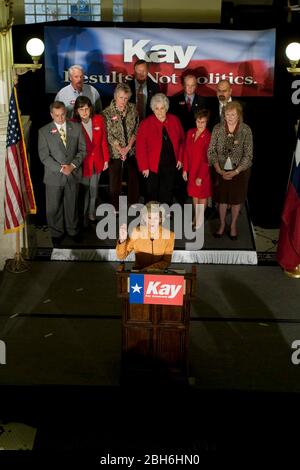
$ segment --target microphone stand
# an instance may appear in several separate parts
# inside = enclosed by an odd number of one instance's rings
[[[151,262],[152,265],[153,263],[154,254],[153,251],[153,246],[154,238],[150,238],[152,246]]]

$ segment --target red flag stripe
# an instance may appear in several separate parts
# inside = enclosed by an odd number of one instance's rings
[[[27,188],[24,181],[25,177],[21,158],[22,158],[23,153],[21,150],[19,145],[17,145],[15,150],[17,157],[18,161],[19,175],[20,185],[19,185],[21,192],[20,194],[22,199],[22,207],[24,210],[24,216],[25,218],[27,212],[29,212],[30,208],[30,204],[27,195]]]
[[[20,191],[20,179],[19,170],[16,162],[16,158],[12,149],[8,149],[8,153],[11,153],[11,158],[8,158],[6,167],[6,171],[7,179],[10,184],[11,189],[10,194],[12,198],[12,192],[14,193],[14,197],[20,208],[21,208],[22,201],[22,197]]]
[[[25,155],[23,146],[22,145],[18,147],[18,148],[20,156],[20,160],[23,165],[23,170],[22,174],[24,175],[25,183],[23,186],[25,190],[25,199],[27,203],[28,208],[27,206],[28,211],[31,211],[31,209],[35,209],[35,202],[33,194],[32,186],[30,176],[29,170],[27,164],[27,156]]]
[[[20,144],[22,151],[23,172],[21,173],[25,176],[26,186],[26,191],[27,199],[29,206],[29,213],[36,214],[36,207],[33,189],[30,174],[28,162],[24,135],[23,128],[21,122],[21,117],[18,102],[16,87],[14,87],[13,91],[14,93],[18,118],[20,125],[21,139]],[[28,195],[30,196],[28,199]]]
[[[10,218],[10,222],[9,224],[10,228],[15,227],[16,227],[21,224],[19,224],[20,219],[19,218],[16,214],[14,209],[13,204],[8,191],[6,193],[6,210],[7,208],[6,215],[6,220],[9,220]],[[20,212],[19,215],[20,217]]]
[[[6,191],[9,204],[8,205],[11,215],[12,219],[13,217],[17,220],[23,221],[22,220],[23,218],[23,214],[21,210],[21,206],[17,203],[17,198],[16,200],[15,194],[12,188],[9,180],[7,178],[6,185]]]
[[[9,232],[18,230],[24,226],[25,219],[27,214],[36,212],[35,201],[30,176],[27,159],[26,150],[20,115],[17,100],[16,89],[14,88],[11,95],[10,101],[9,116],[7,134],[7,146],[5,170],[6,170],[5,179],[5,198],[4,202],[5,218],[4,232]]]
[[[10,227],[16,227],[24,223],[24,211],[22,211],[22,205],[21,203],[22,199],[20,194],[18,182],[15,178],[15,174],[18,177],[17,169],[15,167],[14,162],[9,165],[7,161],[6,172],[6,179],[5,183],[6,187],[7,211],[9,211],[11,220]],[[10,161],[14,160],[11,157]]]

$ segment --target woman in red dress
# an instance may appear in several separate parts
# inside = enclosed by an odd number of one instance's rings
[[[209,117],[209,111],[202,108],[195,116],[197,127],[188,131],[186,137],[183,166],[183,178],[187,183],[187,192],[190,197],[192,197],[195,210],[195,216],[193,222],[194,226],[199,227],[201,223],[207,203],[207,198],[211,196],[212,192],[209,167],[207,155],[209,145],[211,137],[211,132],[206,128]]]

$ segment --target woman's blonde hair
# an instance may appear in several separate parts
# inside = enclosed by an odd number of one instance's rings
[[[225,115],[227,111],[236,110],[240,121],[241,123],[243,120],[243,110],[242,106],[238,101],[234,100],[227,103],[225,107]]]
[[[116,97],[119,92],[123,92],[129,96],[129,100],[132,95],[132,92],[128,84],[124,83],[118,83],[114,91],[114,98],[116,98]]]

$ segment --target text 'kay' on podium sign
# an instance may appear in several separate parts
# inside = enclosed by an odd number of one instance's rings
[[[148,274],[130,274],[129,285],[129,303],[136,304],[148,304],[171,305],[183,305],[184,285],[184,276]]]

